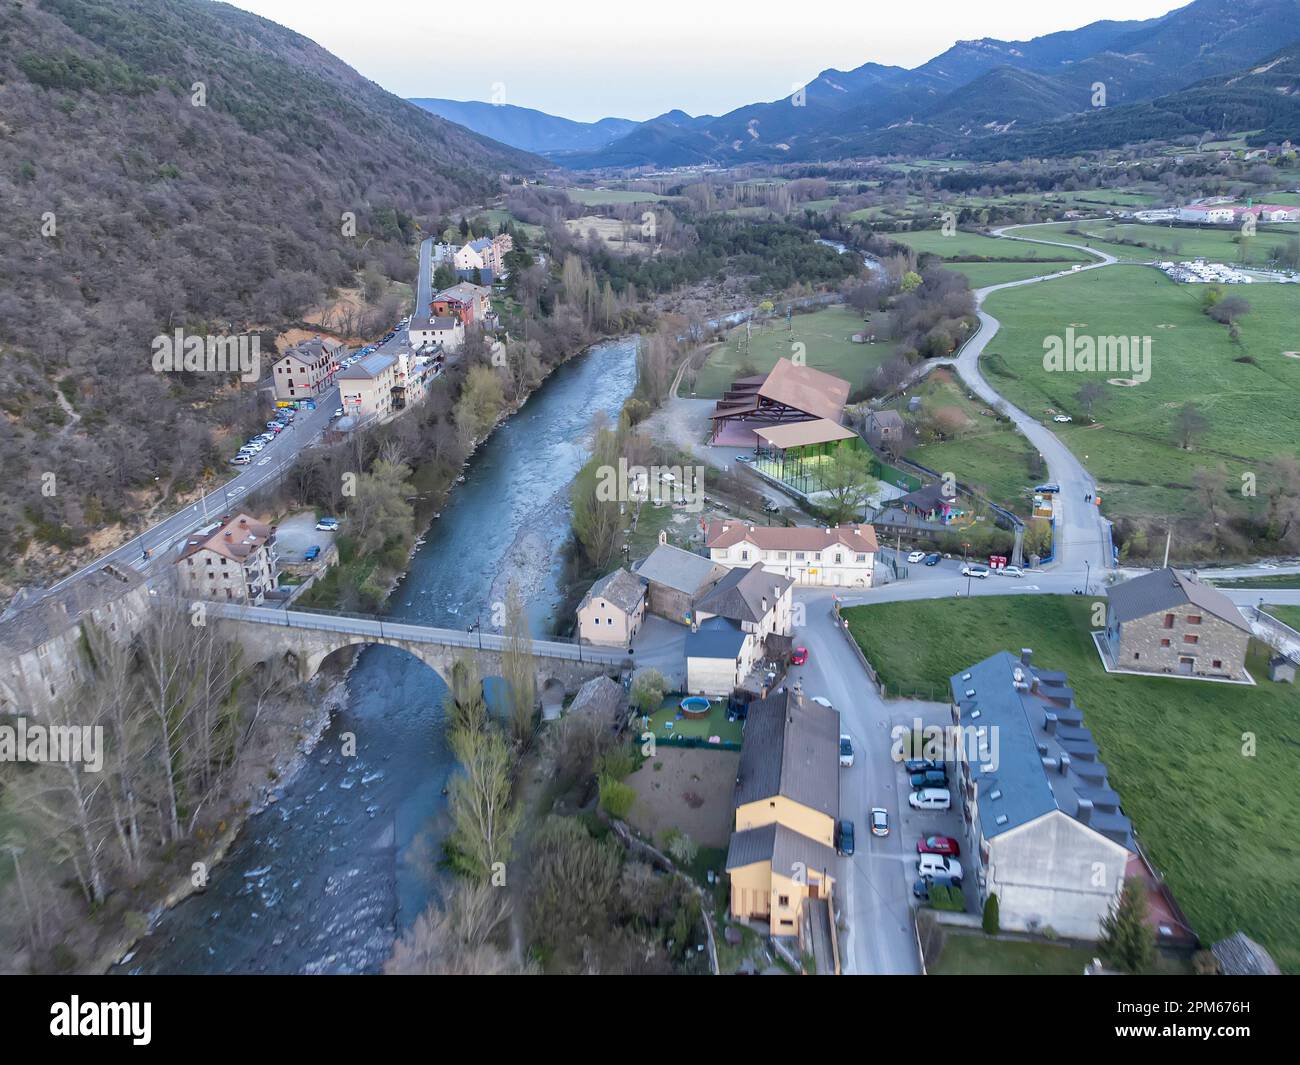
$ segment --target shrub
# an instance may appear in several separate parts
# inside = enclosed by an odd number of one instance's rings
[[[1000,929],[1000,919],[998,898],[996,894],[990,894],[985,903],[983,912],[982,923],[983,931],[989,935],[996,935]]]
[[[621,820],[625,819],[636,799],[636,794],[633,788],[603,773],[599,778],[599,802],[602,809],[612,817]]]

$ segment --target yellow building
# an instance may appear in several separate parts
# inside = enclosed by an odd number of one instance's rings
[[[786,691],[749,704],[735,795],[735,828],[730,841],[726,866],[731,882],[731,912],[734,919],[767,921],[772,936],[798,936],[803,907],[807,900],[825,900],[829,907],[838,861],[833,841],[839,812],[838,712]]]

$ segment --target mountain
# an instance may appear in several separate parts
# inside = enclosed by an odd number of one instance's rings
[[[989,38],[960,42],[913,70],[870,63],[850,71],[824,70],[802,92],[778,101],[746,105],[692,130],[696,135],[686,152],[676,138],[625,137],[565,164],[577,167],[660,165],[690,155],[722,162],[831,159],[856,154],[952,152],[996,156],[1000,146],[1011,152],[1013,140],[996,141],[1029,127],[1093,111],[1098,82],[1104,86],[1106,107],[1148,101],[1256,63],[1282,42],[1300,36],[1300,0],[1198,0],[1157,18],[1131,22],[1105,21],[1013,43]]]
[[[605,118],[593,123],[575,121],[528,108],[504,104],[424,98],[412,98],[409,102],[442,117],[502,143],[531,152],[586,151],[597,149],[632,131],[640,123],[622,118]]]
[[[1011,154],[1016,157],[1062,154],[1121,147],[1126,144],[1155,139],[1166,140],[1255,129],[1248,143],[1261,145],[1300,142],[1300,41],[1296,41],[1247,69],[1207,79],[1185,89],[1147,102],[1100,109],[1018,132],[998,142],[991,141],[978,147],[976,156]]]
[[[0,562],[22,553],[44,558],[39,542],[64,544],[134,508],[131,493],[187,487],[219,461],[219,435],[255,411],[249,390],[222,373],[154,373],[150,341],[172,331],[263,331],[262,355],[271,354],[274,334],[338,288],[354,287],[364,266],[405,282],[414,274],[413,242],[450,210],[496,192],[503,173],[533,172],[544,160],[480,137],[391,95],[303,36],[232,6],[200,0],[45,0],[0,6],[0,305],[0,372],[10,384],[0,396],[0,447],[7,473],[0,491]],[[57,473],[58,494],[41,494],[39,471]]]

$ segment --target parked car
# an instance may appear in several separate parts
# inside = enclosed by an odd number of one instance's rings
[[[990,572],[987,566],[972,564],[968,564],[962,566],[961,575],[981,579],[987,578]]]
[[[792,652],[790,661],[792,665],[800,666],[806,664],[808,657],[808,652],[806,647],[796,647]]]
[[[304,562],[310,562],[314,561],[319,557],[321,549],[318,545],[311,545],[304,553]]]
[[[274,435],[280,434],[286,427],[282,424],[277,422],[268,427],[268,431]]]
[[[962,868],[960,862],[948,856],[931,853],[921,853],[917,861],[917,868],[920,876],[928,879],[935,876],[945,876],[950,878],[955,884],[959,884],[962,876]]]
[[[841,734],[839,738],[839,764],[841,768],[848,768],[854,766],[854,751],[851,738],[848,734]]]
[[[838,853],[844,856],[852,856],[854,852],[855,834],[854,825],[852,821],[845,819],[837,822],[835,833],[835,846]]]
[[[922,759],[908,759],[903,763],[906,770],[909,774],[923,772],[930,770],[944,769],[943,763],[935,759]]]
[[[918,853],[930,853],[956,857],[960,855],[960,847],[957,840],[944,836],[928,836],[918,841],[917,846]]]
[[[1025,577],[1025,572],[1021,567],[1013,565],[1008,565],[997,570],[1002,576],[1021,578]]]
[[[251,456],[245,453],[241,452],[234,456],[229,460],[231,464],[240,465],[248,465],[251,461]]]
[[[921,551],[914,551],[908,554],[907,559],[908,563],[918,563],[924,561],[927,556],[925,552]]]
[[[887,810],[883,808],[872,808],[870,812],[871,826],[872,835],[882,837],[888,836],[890,831],[889,827]]]
[[[1053,483],[1045,483],[1035,487],[1034,491],[1038,493],[1051,494],[1056,494],[1061,492],[1059,484]]]
[[[746,453],[737,455],[737,461],[744,463],[753,463],[756,459],[751,455]]]
[[[828,698],[821,696],[812,697],[811,701],[829,709],[834,707]]]
[[[259,453],[265,448],[265,443],[255,439],[246,444],[241,450],[246,450],[255,453]]]
[[[948,810],[951,806],[951,796],[949,790],[945,788],[926,788],[921,790],[912,792],[908,797],[909,804],[912,808],[920,810]]]
[[[938,788],[945,787],[948,781],[946,771],[938,768],[938,770],[931,770],[910,774],[909,779],[910,786],[914,789]]]
[[[1059,414],[1053,417],[1053,421],[1057,423],[1068,423],[1072,422],[1072,417],[1068,415]]]
[[[914,897],[928,902],[930,894],[930,889],[934,887],[954,887],[960,889],[960,880],[954,881],[952,877],[942,876],[935,876],[929,879],[919,878],[914,882],[912,890]]]
[[[342,418],[344,415],[344,409],[341,407],[336,408],[333,414],[333,419]]]
[[[331,517],[322,517],[317,522],[315,528],[319,531],[336,531],[339,526],[339,522],[337,518]]]
[[[268,421],[265,427],[269,430],[278,431],[283,428],[283,427],[278,419],[276,420]]]
[[[929,567],[937,566],[941,560],[941,555],[938,553],[931,553],[924,556],[924,564]]]

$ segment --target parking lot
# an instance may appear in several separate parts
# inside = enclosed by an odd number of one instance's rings
[[[306,552],[315,545],[322,556],[333,543],[337,534],[314,529],[318,518],[314,512],[306,511],[287,518],[276,527],[276,551],[282,564],[293,565],[304,565]]]

